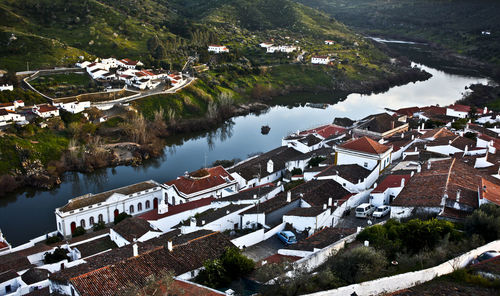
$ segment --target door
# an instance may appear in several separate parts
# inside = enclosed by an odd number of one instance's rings
[[[156,209],[158,208],[158,199],[156,198],[154,198],[153,203],[153,208]]]
[[[117,209],[115,209],[114,212],[114,217],[116,218],[119,214],[119,210]]]
[[[76,229],[76,222],[72,222],[70,225],[71,229],[71,233],[75,233],[74,232]]]

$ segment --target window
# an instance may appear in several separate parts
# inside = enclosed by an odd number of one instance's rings
[[[142,211],[142,203],[139,203],[137,206],[138,211]]]
[[[80,226],[84,228],[86,227],[85,219],[84,221],[83,218],[80,222]]]
[[[12,293],[12,290],[11,285],[7,285],[5,288],[6,293],[9,294],[11,291]]]
[[[148,209],[150,208],[150,201],[149,200],[145,202],[145,208]]]
[[[59,221],[58,226],[58,230],[62,231],[60,230],[62,230],[61,227],[62,229],[61,224]]]
[[[129,211],[131,214],[134,213],[134,207],[135,206],[131,205],[130,204]]]
[[[95,224],[94,217],[90,217],[89,220],[89,225],[91,226]]]
[[[99,222],[103,222],[103,215],[101,214],[98,215],[98,220]]]
[[[368,165],[368,163],[366,162],[364,162],[364,167],[367,167]]]

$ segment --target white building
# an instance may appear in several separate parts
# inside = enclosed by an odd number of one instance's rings
[[[234,194],[238,192],[238,183],[221,165],[216,167],[201,169],[190,173],[186,173],[174,180],[167,182],[166,184],[174,189],[178,197],[176,200],[168,200],[170,204],[174,205],[177,203],[195,200],[208,197],[212,197],[219,198]]]
[[[325,45],[333,45],[335,42],[332,40],[326,40],[324,41]]]
[[[90,107],[90,101],[81,101],[83,102],[77,101],[70,101],[72,102],[68,102],[54,103],[54,106],[56,106],[66,111],[74,114],[79,113]]]
[[[80,226],[86,229],[92,228],[94,224],[102,221],[106,224],[113,222],[115,217],[121,213],[126,213],[130,215],[136,215],[144,213],[153,209],[157,209],[159,204],[168,197],[168,188],[151,180],[97,194],[91,193],[69,200],[67,204],[55,210],[57,229],[63,236],[69,236],[76,228]]]
[[[272,43],[268,43],[264,42],[265,43],[260,43],[259,46],[263,48],[268,48],[274,45]]]
[[[311,59],[311,63],[314,64],[321,64],[325,65],[329,64],[331,60],[330,59],[328,56],[313,56]]]
[[[339,146],[336,146],[336,165],[349,164],[357,164],[372,171],[376,166],[380,172],[390,165],[392,161],[391,155],[392,155],[393,148],[379,143],[367,137],[363,137],[358,139],[349,141]]]
[[[102,64],[109,65],[110,68],[117,68],[118,66],[118,61],[114,58],[109,58],[105,59],[102,59],[101,62]]]
[[[267,53],[273,53],[277,52],[290,53],[297,50],[297,48],[296,46],[280,45],[278,46],[271,46],[267,47]]]
[[[38,105],[34,105],[32,109],[32,112],[37,115],[43,118],[55,117],[59,116],[59,109],[56,107],[51,105],[45,104],[42,104]]]
[[[138,66],[143,66],[143,63],[139,61],[134,61],[127,58],[124,59],[118,60],[117,59],[116,63],[118,67],[120,67],[128,69],[134,69]]]
[[[397,197],[411,177],[411,175],[389,175],[379,184],[376,187],[370,194],[370,203],[374,206],[379,207],[377,206],[388,205]]]
[[[229,50],[226,46],[218,45],[211,45],[208,47],[208,51],[211,52],[213,52],[218,54],[219,53],[228,53],[229,51]]]
[[[465,118],[469,117],[469,112],[471,111],[471,107],[467,105],[454,104],[447,107],[446,108],[446,115],[449,116],[459,118]],[[483,115],[488,113],[488,110],[486,106],[484,109],[477,108],[476,113],[478,115]]]
[[[82,61],[84,62],[79,62],[75,64],[76,67],[83,68],[87,68],[87,66],[88,66],[93,63],[88,61]]]
[[[0,85],[0,91],[13,91],[14,88],[13,85]]]

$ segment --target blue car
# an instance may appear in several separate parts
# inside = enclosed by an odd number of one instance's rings
[[[277,237],[286,244],[288,245],[297,243],[297,241],[294,233],[290,231],[282,231],[278,233],[277,232]]]

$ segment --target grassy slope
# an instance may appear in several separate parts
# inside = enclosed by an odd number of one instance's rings
[[[500,18],[497,17],[500,10],[500,2],[492,0],[480,0],[476,1],[462,0],[439,1],[431,0],[421,0],[417,1],[409,0],[299,0],[297,1],[325,11],[344,23],[362,30],[368,33],[399,36],[426,40],[443,45],[465,55],[469,55],[484,61],[500,64]],[[482,30],[490,30],[493,34],[489,36],[481,35]]]

